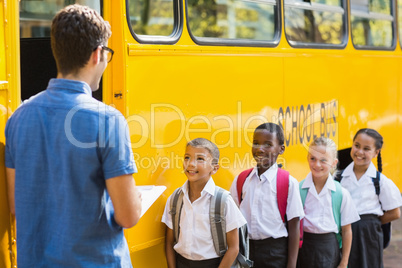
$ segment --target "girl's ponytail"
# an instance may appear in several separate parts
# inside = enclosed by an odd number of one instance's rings
[[[381,173],[382,171],[382,163],[381,150],[380,150],[377,156],[377,167],[379,172]]]

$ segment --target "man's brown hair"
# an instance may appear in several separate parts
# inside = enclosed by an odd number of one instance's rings
[[[51,45],[54,57],[56,61],[58,72],[64,75],[78,72],[80,68],[85,66],[94,50],[99,46],[106,45],[111,35],[111,31],[109,23],[103,20],[99,13],[88,7],[75,4],[65,7],[57,13],[52,22],[51,33]]]

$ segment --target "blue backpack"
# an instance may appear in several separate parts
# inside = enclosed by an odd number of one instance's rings
[[[336,235],[339,245],[340,249],[342,246],[342,235],[341,230],[342,232],[341,223],[341,207],[343,196],[342,192],[342,188],[339,182],[334,180],[336,188],[336,191],[332,191],[331,195],[332,201],[332,208],[334,219],[338,227],[338,232]],[[305,180],[301,181],[299,185],[301,198],[302,200],[303,207],[304,209],[305,201],[307,196],[308,190],[308,188],[302,188],[304,181]]]

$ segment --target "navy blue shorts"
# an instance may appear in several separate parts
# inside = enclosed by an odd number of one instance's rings
[[[210,259],[197,261],[191,260],[185,258],[179,254],[176,254],[176,268],[217,268],[219,265],[221,261],[221,259],[219,258]]]
[[[287,266],[288,254],[288,237],[283,237],[278,239],[270,238],[259,240],[250,240],[250,260],[254,261],[254,268],[284,268]]]

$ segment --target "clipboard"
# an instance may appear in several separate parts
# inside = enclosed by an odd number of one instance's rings
[[[141,193],[142,201],[141,206],[142,204],[141,218],[145,213],[159,197],[167,188],[166,186],[146,185],[138,186],[137,184],[137,188]]]

